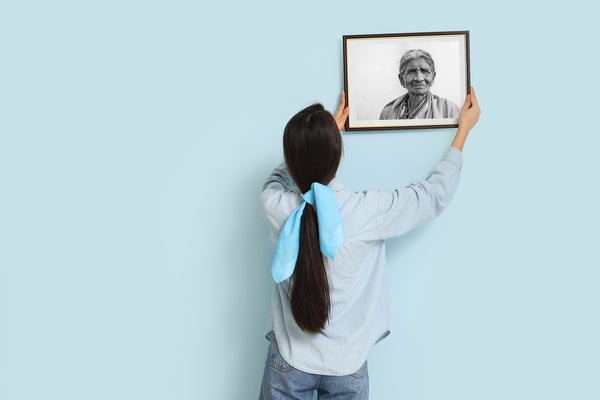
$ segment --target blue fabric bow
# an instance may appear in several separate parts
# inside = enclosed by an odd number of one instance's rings
[[[307,202],[315,209],[317,216],[320,248],[323,255],[333,259],[344,239],[339,209],[333,191],[328,187],[315,182],[311,185],[311,189],[302,195],[303,201],[292,213],[286,221],[280,233],[272,266],[272,275],[275,282],[279,283],[290,277],[294,270],[298,255],[301,218]]]

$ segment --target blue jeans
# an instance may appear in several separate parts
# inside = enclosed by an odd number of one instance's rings
[[[275,338],[273,337],[269,349],[262,382],[259,400],[313,400],[313,391],[317,391],[319,400],[368,400],[368,370],[366,361],[360,369],[353,374],[342,376],[317,375],[303,372],[296,369],[287,363],[280,355]]]

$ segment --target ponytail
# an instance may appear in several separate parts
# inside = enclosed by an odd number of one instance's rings
[[[283,142],[285,160],[290,174],[303,194],[308,191],[314,182],[326,185],[334,178],[341,159],[342,149],[342,138],[333,116],[320,104],[315,104],[304,109],[291,118],[285,127]],[[331,305],[328,279],[319,243],[318,223],[315,209],[307,202],[301,220],[298,258],[291,279],[291,307],[293,316],[297,324],[302,330],[312,333],[322,333],[329,318]]]
[[[299,250],[298,257],[292,277],[291,307],[294,318],[299,327],[305,331],[312,333],[321,333],[329,317],[330,307],[330,296],[328,280],[323,258],[320,248],[317,217],[312,205],[306,204],[301,220]]]

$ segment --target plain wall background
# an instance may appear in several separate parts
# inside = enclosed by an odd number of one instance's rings
[[[343,85],[342,34],[355,34],[470,30],[471,77],[484,113],[466,145],[462,180],[454,201],[439,219],[387,244],[393,332],[370,355],[371,399],[600,399],[600,355],[598,222],[598,64],[596,16],[589,1],[577,0],[553,5],[542,2],[507,1],[502,3],[432,1],[423,3],[387,1],[218,2],[117,1],[4,2],[0,8],[0,394],[2,400],[41,399],[257,399],[267,343],[263,336],[271,293],[270,266],[274,249],[257,208],[263,180],[282,159],[281,140],[284,124],[298,109],[318,100],[334,111]],[[345,153],[339,176],[352,189],[390,189],[424,177],[450,144],[454,131],[449,129],[344,134]]]

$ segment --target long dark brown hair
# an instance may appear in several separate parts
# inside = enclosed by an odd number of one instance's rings
[[[285,160],[290,174],[303,194],[309,190],[313,181],[326,185],[334,178],[340,162],[343,146],[340,132],[332,115],[320,104],[315,104],[304,109],[291,118],[285,127],[283,142]],[[316,213],[313,207],[307,202],[301,220],[299,250],[298,257],[291,280],[291,308],[295,321],[302,330],[313,333],[321,333],[329,317],[330,307],[330,294],[328,280],[319,243],[318,225]]]

